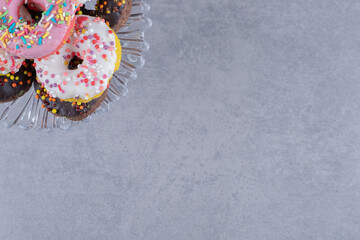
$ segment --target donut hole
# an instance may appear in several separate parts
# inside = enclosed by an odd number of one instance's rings
[[[87,1],[89,2],[85,2],[83,6],[83,9],[91,11],[94,11],[95,10],[96,2],[92,1]]]
[[[78,69],[79,68],[77,67],[83,63],[83,59],[80,58],[76,56],[74,56],[71,60],[68,65],[68,69],[70,70],[74,70]]]
[[[46,9],[42,6],[38,4],[31,2],[26,4],[24,3],[20,9],[20,17],[29,22],[32,24],[36,24],[37,23],[41,20],[42,16],[42,14],[45,10]]]

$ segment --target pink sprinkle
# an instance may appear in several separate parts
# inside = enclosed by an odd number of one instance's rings
[[[82,17],[78,17],[77,19],[77,23],[80,25],[82,25],[83,22],[89,19],[87,18],[89,17],[83,16]]]
[[[68,75],[68,72],[64,72],[63,75],[66,76]]]

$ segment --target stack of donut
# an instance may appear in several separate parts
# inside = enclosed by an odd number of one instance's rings
[[[106,97],[111,78],[114,72],[119,68],[121,60],[121,44],[115,33],[126,23],[131,11],[132,0],[97,0],[95,10],[87,9],[85,3],[90,0],[0,0],[0,102],[13,101],[28,91],[34,82],[36,93],[36,98],[42,101],[42,107],[53,114],[76,121],[81,120],[93,113]]]

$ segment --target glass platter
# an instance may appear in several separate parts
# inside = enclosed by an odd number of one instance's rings
[[[131,14],[127,23],[117,34],[121,42],[122,48],[122,60],[119,70],[114,73],[108,92],[107,98],[95,112],[83,121],[76,122],[63,118],[54,116],[53,114],[41,107],[41,101],[35,98],[35,92],[33,87],[23,96],[12,102],[8,103],[0,104],[0,121],[4,124],[7,129],[16,126],[22,129],[32,129],[49,131],[57,129],[67,130],[74,125],[80,124],[91,121],[92,117],[96,116],[108,111],[111,103],[118,101],[121,97],[127,95],[127,82],[137,79],[137,75],[136,71],[144,66],[145,60],[143,56],[144,52],[148,51],[149,45],[145,40],[145,33],[146,29],[150,28],[152,24],[151,20],[144,15],[150,10],[150,5],[141,0],[133,0],[133,5]],[[86,3],[86,6],[92,8],[96,0]]]

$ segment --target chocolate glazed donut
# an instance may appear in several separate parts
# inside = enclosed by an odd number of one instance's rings
[[[68,102],[62,100],[58,98],[53,98],[49,97],[45,88],[41,86],[41,84],[36,81],[34,83],[34,87],[37,94],[36,98],[42,100],[42,107],[46,109],[47,111],[52,113],[57,116],[64,117],[73,121],[80,121],[86,118],[96,110],[101,104],[107,96],[107,88],[100,97],[92,100],[86,103]]]
[[[36,78],[36,71],[33,65],[33,60],[25,60],[22,65],[18,72],[14,73],[15,72],[8,73],[4,75],[0,75],[0,103],[3,103],[13,101],[25,94],[30,88],[33,82]]]
[[[119,31],[121,27],[125,25],[130,15],[132,8],[132,0],[97,0],[96,7],[95,5],[95,10],[89,10],[85,8],[85,6],[81,7],[81,12],[78,12],[78,14],[88,15],[101,18],[106,20],[105,21],[111,29],[112,28],[115,33]]]

